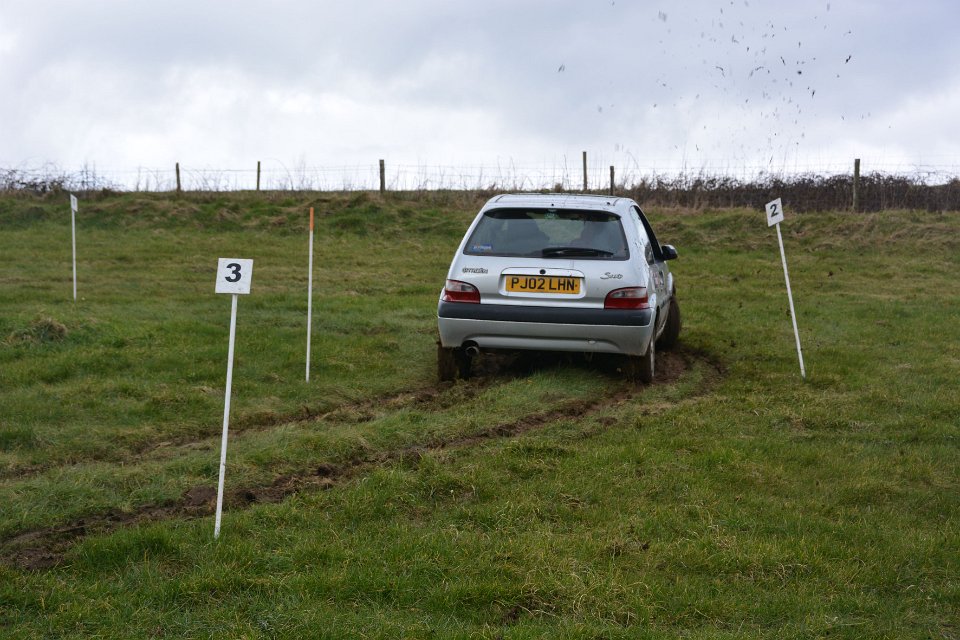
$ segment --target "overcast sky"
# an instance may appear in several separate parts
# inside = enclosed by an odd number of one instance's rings
[[[643,171],[672,168],[811,170],[849,165],[860,156],[865,167],[924,164],[957,169],[960,164],[960,6],[956,0],[707,1],[655,2],[620,0],[393,0],[231,2],[100,0],[85,1],[3,0],[0,21],[0,168],[52,163],[68,169],[85,164],[107,171],[187,165],[228,169],[267,164],[331,167],[386,161],[392,165],[578,166],[581,150],[587,150],[593,163]]]

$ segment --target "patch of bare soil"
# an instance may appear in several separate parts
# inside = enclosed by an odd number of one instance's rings
[[[566,419],[577,418],[630,401],[642,388],[622,381],[616,370],[619,360],[586,363],[594,369],[610,368],[610,373],[618,382],[606,393],[591,399],[570,401],[550,410],[532,413],[512,422],[494,425],[471,435],[437,439],[395,450],[363,454],[338,462],[323,462],[314,467],[276,478],[270,485],[235,488],[225,494],[225,509],[241,509],[257,503],[277,503],[296,493],[329,489],[377,467],[399,463],[415,468],[422,456],[432,451],[471,447],[496,439],[512,438]],[[43,570],[57,566],[71,546],[85,536],[110,532],[122,527],[174,518],[196,518],[211,516],[215,511],[216,488],[208,486],[197,486],[187,490],[177,502],[161,505],[147,505],[130,512],[114,511],[89,515],[70,524],[25,532],[0,542],[0,562],[24,570]],[[495,380],[516,375],[521,371],[570,362],[566,357],[522,360],[492,356],[484,362],[478,378],[455,385],[448,383],[439,388],[417,390],[339,407],[322,415],[310,416],[310,420],[362,420],[368,415],[415,405],[426,406],[440,410],[451,404],[476,395]],[[656,385],[673,384],[698,361],[710,364],[710,372],[701,392],[706,390],[725,369],[708,354],[687,349],[658,353]],[[607,417],[599,421],[605,428],[615,424],[615,419]],[[441,393],[451,387],[457,389],[457,395]]]

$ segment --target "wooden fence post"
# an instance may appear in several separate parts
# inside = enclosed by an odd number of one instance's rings
[[[610,167],[610,194],[615,196],[615,169],[612,164]]]
[[[259,160],[257,163],[256,186],[256,191],[258,192],[260,191],[261,175],[261,163]]]
[[[852,207],[854,212],[858,212],[860,204],[860,159],[856,158],[854,162],[853,189]]]
[[[587,152],[583,150],[582,154],[583,174],[583,192],[586,193],[588,189],[587,159]]]
[[[379,188],[381,194],[385,193],[385,164],[384,159],[379,159],[379,174],[380,184]]]
[[[181,181],[180,166],[178,161],[175,166],[176,178],[176,192],[180,194],[182,190],[181,185]]]

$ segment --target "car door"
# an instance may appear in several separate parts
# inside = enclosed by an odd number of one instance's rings
[[[639,230],[644,247],[643,259],[647,262],[657,302],[658,314],[657,332],[658,334],[666,320],[669,301],[669,268],[663,259],[662,251],[657,241],[653,231],[639,207],[633,206],[632,212]]]

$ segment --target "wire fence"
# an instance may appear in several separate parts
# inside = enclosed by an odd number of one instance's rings
[[[735,206],[757,207],[776,197],[783,197],[796,210],[850,209],[869,210],[900,208],[960,211],[960,164],[935,164],[902,161],[862,162],[870,170],[862,176],[854,173],[854,164],[795,165],[773,172],[767,167],[708,162],[692,167],[680,163],[643,166],[633,161],[625,167],[603,166],[598,162],[588,163],[585,153],[580,163],[522,164],[511,162],[469,165],[402,164],[392,165],[382,160],[369,164],[287,167],[276,161],[265,166],[229,169],[184,167],[105,170],[91,165],[68,171],[54,165],[0,169],[0,190],[42,193],[65,191],[174,192],[289,191],[506,191],[517,192],[546,191],[626,194],[649,204],[690,207]]]

